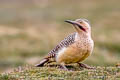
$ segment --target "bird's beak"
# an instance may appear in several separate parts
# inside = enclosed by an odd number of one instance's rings
[[[75,21],[67,20],[65,22],[75,25],[76,25],[76,22]]]
[[[86,31],[82,26],[75,21],[67,20],[65,22],[75,25],[77,25],[81,30]]]

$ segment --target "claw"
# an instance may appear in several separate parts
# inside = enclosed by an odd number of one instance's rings
[[[63,62],[62,64],[61,62],[60,68],[61,66],[61,70],[62,69],[66,71],[69,71]]]
[[[91,67],[86,64],[80,63],[78,63],[80,67],[82,67],[88,69],[95,69],[95,67]]]

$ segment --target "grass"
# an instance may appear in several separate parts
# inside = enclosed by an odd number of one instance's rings
[[[20,67],[16,69],[12,72],[5,74],[1,74],[0,76],[0,80],[23,80],[21,79],[26,80],[119,80],[120,78],[120,68],[114,67],[103,67],[97,66],[96,69],[91,70],[80,68],[78,67],[80,66],[74,65],[70,65],[67,67],[69,70],[73,70],[71,71],[66,71],[59,68],[57,64],[57,66],[53,66],[52,64],[51,68],[49,64],[49,66],[39,68],[33,67],[29,65],[29,66]]]

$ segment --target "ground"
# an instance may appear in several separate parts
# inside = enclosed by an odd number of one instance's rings
[[[9,73],[4,73],[0,75],[0,80],[120,80],[120,68],[116,67],[103,67],[97,66],[96,69],[88,69],[80,68],[78,65],[74,64],[73,65],[69,65],[66,67],[70,70],[68,71],[66,71],[60,68],[59,65],[50,65],[43,67],[34,67],[29,65],[22,67],[20,67]]]

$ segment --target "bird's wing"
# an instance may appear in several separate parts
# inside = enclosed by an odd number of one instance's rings
[[[56,53],[62,48],[64,47],[68,47],[70,45],[74,43],[75,39],[75,37],[76,33],[73,33],[68,36],[63,40],[53,49],[48,53],[48,57],[51,58],[55,57]]]

